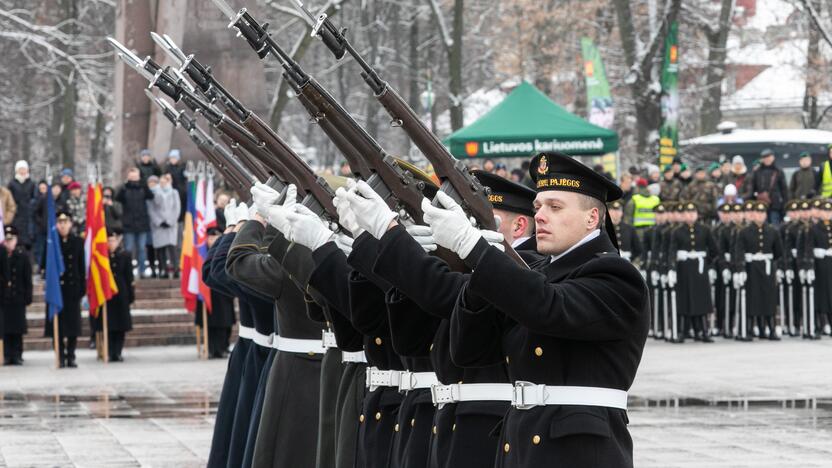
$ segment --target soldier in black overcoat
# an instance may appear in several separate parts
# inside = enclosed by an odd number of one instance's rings
[[[745,216],[750,222],[739,231],[732,257],[735,271],[739,273],[737,285],[745,290],[742,295],[745,301],[746,325],[743,334],[742,325],[737,339],[751,341],[753,334],[749,332],[756,326],[759,331],[759,336],[774,340],[780,339],[775,332],[775,315],[779,302],[778,283],[783,277],[784,248],[781,239],[776,229],[766,222],[767,204],[761,201],[750,201],[745,203]]]
[[[56,214],[56,226],[59,236],[59,241],[65,269],[60,278],[63,308],[58,315],[60,367],[77,368],[75,351],[77,344],[77,338],[82,333],[81,310],[81,300],[86,293],[86,276],[84,242],[81,238],[71,233],[73,223],[69,212],[62,210]],[[48,319],[45,324],[46,337],[53,337],[53,325]]]
[[[227,355],[232,328],[235,322],[234,297],[226,294],[215,288],[211,288],[211,310],[208,316],[208,354],[211,359],[223,358]],[[217,227],[208,228],[206,241],[209,248],[209,255],[214,252],[211,248],[223,233]],[[212,262],[206,259],[203,265],[203,280],[210,271]],[[200,317],[202,312],[198,310],[196,315]]]
[[[684,223],[672,232],[669,239],[667,257],[671,265],[669,276],[669,286],[675,290],[677,312],[679,317],[678,342],[683,342],[685,333],[692,325],[695,341],[711,342],[707,320],[707,315],[713,312],[711,288],[716,279],[716,263],[720,258],[717,242],[710,229],[698,221],[698,206],[692,202],[679,203],[677,210],[684,219]]]
[[[608,207],[608,213],[613,224],[616,238],[620,251],[621,257],[630,261],[642,271],[646,271],[642,260],[644,252],[643,244],[633,226],[623,221],[623,203],[619,200],[610,203]]]
[[[619,256],[610,235],[611,227],[604,229],[605,203],[622,197],[620,188],[581,163],[559,153],[541,153],[533,159],[529,170],[537,188],[535,224],[538,252],[550,257],[531,268],[522,267],[489,243],[470,224],[463,212],[427,206],[425,215],[437,244],[455,251],[474,270],[460,293],[451,321],[452,357],[461,366],[494,365],[504,361],[514,388],[506,397],[512,404],[500,426],[496,467],[567,466],[571,467],[632,466],[632,440],[627,429],[627,392],[636,374],[649,328],[649,303],[647,287],[636,267]],[[440,194],[440,203],[447,208],[448,199]]]
[[[812,267],[807,270],[807,282],[814,288],[815,332],[811,338],[820,338],[824,327],[832,323],[832,270],[832,203],[828,199],[817,202],[815,208],[817,219],[806,232],[804,248],[806,263]]]
[[[110,265],[118,291],[107,303],[107,311],[109,359],[112,362],[123,362],[122,353],[126,333],[132,330],[131,306],[135,299],[135,287],[132,269],[132,256],[122,248],[122,235],[120,230],[115,229],[108,232],[108,245]]]
[[[3,275],[6,279],[5,284],[2,288],[2,305],[0,309],[0,322],[4,339],[4,353],[6,365],[23,365],[23,337],[27,332],[26,307],[31,304],[33,299],[32,272],[31,262],[23,246],[18,246],[18,230],[13,226],[5,226],[5,249],[0,255],[0,271],[6,270]]]
[[[661,255],[660,246],[662,241],[661,236],[668,222],[667,208],[663,202],[653,208],[656,215],[656,224],[645,229],[643,233],[643,244],[642,265],[646,272],[646,277],[650,292],[651,310],[651,334],[656,339],[663,339],[665,327],[664,320],[664,297],[661,277],[663,270],[661,262]]]
[[[784,306],[786,310],[782,311],[784,321],[781,325],[784,333],[795,337],[800,326],[800,310],[799,305],[795,307],[795,298],[800,298],[801,291],[799,278],[800,262],[798,255],[798,243],[802,238],[802,234],[805,229],[801,207],[801,203],[809,203],[806,201],[794,200],[787,203],[786,214],[787,221],[781,224],[778,229],[784,249],[784,273],[785,277],[784,292]]]

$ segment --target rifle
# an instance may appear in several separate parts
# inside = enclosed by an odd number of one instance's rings
[[[406,215],[417,224],[423,224],[421,205],[425,183],[417,179],[411,171],[402,168],[394,157],[386,153],[372,136],[354,120],[344,107],[301,67],[268,33],[268,23],[261,24],[243,8],[237,13],[223,0],[211,0],[230,20],[229,28],[234,26],[262,60],[271,53],[281,64],[284,70],[283,76],[296,92],[302,103],[324,129],[323,121],[328,121],[360,154],[358,161],[350,161],[350,167],[354,174],[364,179],[388,204],[391,208],[402,216]],[[464,264],[454,253],[440,247],[435,254],[456,270],[464,270]]]
[[[373,92],[374,96],[382,105],[391,117],[391,125],[401,127],[416,146],[430,162],[441,181],[440,189],[451,197],[485,229],[496,230],[497,226],[494,218],[493,207],[488,198],[490,190],[481,184],[469,171],[466,165],[452,156],[447,149],[426,126],[395,89],[382,79],[374,68],[362,57],[345,36],[346,29],[338,30],[324,12],[316,16],[307,9],[301,0],[291,0],[312,27],[312,35],[317,36],[339,61],[348,53],[362,69],[361,76]],[[518,263],[527,266],[522,258],[516,253],[508,242],[504,241],[505,252]]]
[[[142,61],[125,47],[113,39],[108,37],[109,42],[119,51],[118,56],[126,63],[149,80],[151,87],[155,86],[175,101],[183,103],[194,112],[202,115],[217,129],[228,136],[254,155],[261,155],[265,150],[262,143],[224,114],[216,110],[211,104],[203,102],[195,91],[177,71],[169,68],[165,70],[149,57]],[[313,212],[333,223],[337,220],[337,212],[332,202],[334,193],[323,178],[318,177],[304,161],[286,146],[287,150],[295,156],[291,162],[293,171],[282,165],[282,161],[270,155],[258,160],[270,163],[269,167],[276,167],[277,177],[296,185],[303,204]]]

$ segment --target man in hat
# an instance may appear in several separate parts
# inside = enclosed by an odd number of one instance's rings
[[[608,206],[608,212],[611,220],[614,226],[615,233],[621,257],[627,259],[638,267],[642,267],[642,261],[643,247],[641,241],[633,227],[622,220],[623,214],[623,206],[620,200],[612,201]]]
[[[661,203],[655,207],[655,218],[656,224],[647,228],[643,234],[643,247],[642,264],[647,273],[648,282],[652,307],[651,332],[654,338],[662,338],[664,333],[664,312],[663,293],[661,277],[663,271],[660,245],[662,232],[666,227],[668,220],[665,203]]]
[[[140,180],[145,183],[149,177],[154,175],[158,177],[161,176],[161,171],[152,154],[149,149],[140,150],[139,159],[136,164],[136,168],[140,171]]]
[[[821,175],[812,164],[812,157],[810,153],[804,151],[800,153],[799,164],[799,169],[792,174],[789,186],[789,194],[792,199],[810,199],[814,197],[818,194],[821,182]]]
[[[813,260],[811,269],[807,271],[807,283],[814,286],[815,333],[811,334],[811,338],[819,338],[822,330],[827,333],[832,322],[832,287],[828,287],[832,282],[832,202],[828,200],[822,200],[817,203],[816,208],[818,212],[818,221],[812,224],[806,233],[805,254],[807,260]]]
[[[738,275],[736,287],[741,290],[741,297],[740,328],[737,339],[745,341],[752,340],[751,326],[756,328],[760,337],[766,337],[771,340],[779,340],[775,327],[775,312],[779,303],[778,284],[785,277],[782,269],[784,258],[783,245],[776,229],[765,221],[770,208],[764,201],[750,201],[745,204],[746,218],[751,222],[738,233],[733,258],[734,270]]]
[[[712,342],[707,316],[713,312],[712,295],[711,288],[716,279],[715,263],[720,259],[717,243],[709,228],[698,220],[698,206],[693,202],[688,201],[679,204],[677,210],[684,224],[672,232],[668,244],[668,257],[671,267],[668,276],[668,285],[675,290],[676,306],[679,323],[682,327],[677,332],[677,338],[674,342],[683,342],[686,331],[692,327],[695,341]]]
[[[637,193],[634,194],[629,201],[623,202],[625,215],[624,220],[638,231],[643,231],[651,226],[655,225],[655,208],[661,201],[659,196],[660,192],[660,184],[655,184],[647,185],[645,180],[640,178]]]
[[[724,203],[718,207],[718,222],[712,229],[712,234],[716,242],[718,251],[723,255],[712,263],[717,272],[717,277],[715,285],[714,305],[716,310],[715,335],[721,334],[727,337],[731,330],[732,293],[731,289],[732,279],[730,259],[733,244],[735,224],[734,207],[733,203]]]
[[[66,202],[67,209],[72,217],[73,225],[73,233],[77,236],[82,236],[85,234],[86,214],[86,198],[82,193],[82,187],[80,183],[75,180],[68,185],[69,195]]]
[[[786,206],[786,221],[781,224],[778,230],[784,247],[784,271],[785,281],[782,285],[783,291],[783,310],[780,311],[781,325],[784,333],[795,336],[800,321],[794,311],[800,310],[794,307],[793,299],[800,296],[798,276],[800,269],[798,255],[798,247],[806,228],[802,219],[803,213],[800,208],[802,200],[792,200]]]
[[[661,183],[661,190],[659,196],[662,201],[678,201],[681,193],[684,187],[682,183],[675,175],[674,170],[672,165],[666,165],[663,172],[663,179]]]
[[[26,307],[32,303],[32,265],[24,248],[18,244],[18,229],[13,226],[5,226],[5,250],[7,278],[2,297],[2,307],[0,307],[0,321],[3,325],[3,336],[5,365],[23,365],[23,337],[27,332]]]
[[[499,250],[489,244],[461,211],[448,209],[448,197],[438,194],[441,207],[422,205],[437,244],[456,252],[473,271],[459,296],[451,321],[455,347],[451,349],[453,361],[464,367],[505,362],[510,379],[518,383],[506,396],[512,404],[501,425],[497,465],[504,467],[553,466],[589,467],[602,466],[632,466],[632,441],[626,427],[626,394],[636,373],[649,328],[649,303],[647,287],[637,269],[618,255],[611,225],[604,232],[606,204],[620,198],[622,192],[615,184],[569,156],[558,153],[541,153],[534,157],[529,170],[538,190],[534,203],[538,252],[549,257],[531,269],[519,265]]]
[[[770,149],[764,149],[760,155],[760,167],[752,173],[751,191],[755,199],[764,203],[768,207],[767,222],[774,224],[778,224],[782,221],[783,215],[783,211],[788,193],[785,176],[781,169],[776,166],[775,161],[775,153]]]
[[[122,247],[122,234],[120,230],[108,230],[107,235],[107,241],[110,265],[118,291],[107,303],[108,345],[110,362],[123,362],[122,353],[126,333],[132,330],[131,304],[135,301],[134,280],[132,269],[132,258]]]
[[[716,212],[717,200],[720,196],[720,188],[713,180],[709,180],[705,166],[699,166],[694,173],[694,180],[686,187],[681,196],[682,200],[691,201],[699,208],[699,221],[708,226],[716,219]]]
[[[63,303],[63,308],[58,315],[60,367],[77,368],[75,351],[77,344],[77,337],[81,335],[81,299],[86,293],[86,272],[83,240],[72,233],[72,218],[69,212],[62,210],[56,214],[56,226],[60,239],[60,245],[64,266],[64,271],[61,275],[60,280]],[[53,337],[53,327],[51,322],[47,321],[45,325],[46,336]]]

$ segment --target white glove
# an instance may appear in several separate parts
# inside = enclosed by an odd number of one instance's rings
[[[716,281],[717,277],[717,273],[716,270],[712,269],[709,269],[708,271],[709,283],[713,285]]]
[[[250,190],[252,197],[252,203],[255,205],[262,216],[266,217],[266,211],[280,199],[280,193],[267,185],[260,183],[256,183]],[[296,199],[296,189],[294,193]],[[289,194],[287,190],[287,199]]]
[[[226,222],[226,226],[235,226],[238,222],[237,216],[236,214],[237,210],[236,199],[231,198],[224,208],[224,215]]]
[[[290,241],[300,244],[314,251],[333,239],[334,234],[319,217],[306,207],[296,203],[292,212],[287,214],[286,218],[290,226],[288,237]]]
[[[738,289],[741,287],[740,278],[740,273],[733,273],[732,277],[733,287],[734,289]]]
[[[406,226],[406,231],[418,242],[424,251],[428,253],[437,250],[436,240],[433,237],[431,229],[429,226],[416,225]]]
[[[732,279],[732,274],[730,270],[726,268],[722,270],[722,279],[724,284],[727,285],[731,283]]]
[[[660,281],[662,285],[662,288],[667,288],[668,278],[667,274],[663,274],[661,275],[660,276]]]
[[[250,219],[249,208],[246,203],[242,203],[238,205],[234,211],[234,214],[236,218],[236,222],[235,224],[239,223],[243,221],[247,221]]]
[[[358,225],[377,239],[380,239],[388,229],[391,221],[395,219],[397,215],[393,212],[376,192],[365,181],[359,181],[356,183],[347,182],[351,188],[345,193],[345,199],[348,200]]]
[[[337,247],[348,257],[351,253],[354,239],[345,234],[341,233],[336,233],[335,236],[334,241]]]
[[[290,230],[290,226],[286,216],[293,211],[293,206],[297,204],[297,191],[295,185],[288,185],[286,196],[283,205],[272,205],[267,208],[265,214],[260,213],[266,218],[270,224],[283,234],[288,239]]]
[[[815,271],[812,269],[810,269],[806,271],[806,279],[807,283],[812,284],[814,283],[815,279]]]
[[[347,194],[347,190],[340,186],[336,191],[336,195],[333,199],[333,204],[336,208],[339,219],[339,224],[352,233],[354,239],[359,237],[364,231],[357,222],[355,213],[352,209],[350,202],[346,198]]]
[[[449,196],[441,192],[437,192],[436,197],[442,207],[433,207],[427,198],[422,200],[422,207],[424,214],[424,219],[430,226],[437,244],[447,248],[456,253],[463,259],[467,257],[478,241],[483,237],[480,231],[473,226],[460,206]]]
[[[786,270],[785,275],[787,281],[790,285],[793,282],[795,277],[794,270],[790,269],[788,270]]]
[[[259,213],[257,208],[255,204],[253,202],[250,207],[249,205],[247,216],[248,214],[248,220],[254,219],[257,214]]]
[[[653,286],[656,287],[658,286],[661,280],[661,276],[659,272],[657,271],[652,271],[650,277],[651,275],[651,281]]]
[[[640,273],[642,277],[645,282],[647,281],[647,273],[645,270],[641,269],[639,269],[639,273]]]
[[[499,232],[484,229],[480,229],[480,233],[482,237],[488,241],[490,245],[494,247],[503,252],[505,252],[505,247],[503,243],[505,239],[503,234]]]
[[[785,276],[783,270],[778,270],[780,269],[776,270],[776,278],[778,282],[778,283],[782,283]]]
[[[802,269],[800,270],[799,271],[799,279],[801,284],[803,284],[806,282],[806,278],[807,274],[806,270]]]
[[[674,270],[670,270],[667,275],[668,279],[667,281],[668,285],[668,287],[673,288],[674,288],[677,283],[677,272]]]

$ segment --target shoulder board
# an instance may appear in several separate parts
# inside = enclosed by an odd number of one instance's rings
[[[596,253],[595,256],[599,258],[613,258],[613,257],[617,258],[621,258],[618,252],[600,252],[600,253]]]

